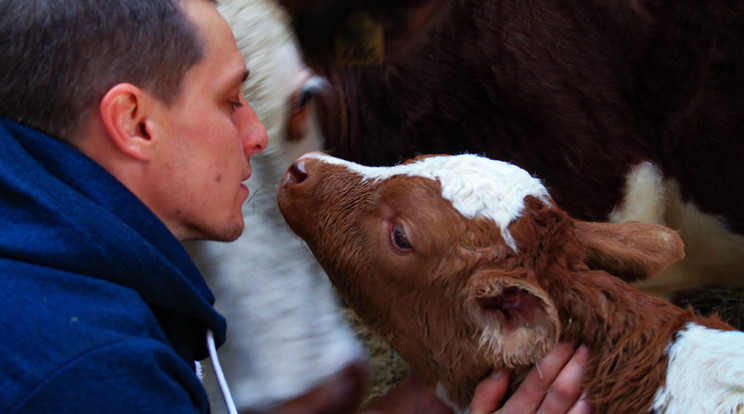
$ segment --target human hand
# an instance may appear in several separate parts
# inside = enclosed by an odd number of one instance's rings
[[[470,414],[489,414],[495,412],[499,414],[547,413],[554,414],[565,413],[569,414],[590,413],[589,403],[583,396],[582,382],[586,363],[589,357],[589,350],[583,346],[576,349],[568,344],[560,344],[538,363],[539,369],[533,367],[517,390],[501,408],[497,410],[508,389],[509,380],[508,375],[502,372],[496,372],[481,382],[476,389],[470,408]]]
[[[470,414],[519,414],[532,413],[555,414],[583,414],[591,412],[588,401],[580,397],[583,391],[582,386],[585,365],[589,357],[588,349],[582,346],[577,349],[569,344],[559,344],[556,348],[545,356],[539,363],[539,369],[533,368],[527,375],[522,383],[501,409],[497,410],[507,391],[509,383],[508,375],[495,373],[481,382],[476,389],[470,408]],[[391,414],[400,413],[452,414],[451,410],[431,392],[426,390],[414,372],[407,379],[365,409],[359,414]]]

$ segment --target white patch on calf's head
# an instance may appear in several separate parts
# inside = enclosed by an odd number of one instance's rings
[[[304,156],[320,159],[330,164],[343,165],[352,171],[360,174],[364,180],[378,181],[397,175],[406,175],[427,178],[438,181],[441,185],[443,198],[451,202],[454,208],[467,218],[485,217],[491,219],[500,227],[502,238],[509,247],[517,251],[516,243],[508,231],[508,225],[523,215],[525,196],[533,196],[550,205],[550,198],[548,192],[541,182],[522,169],[509,163],[469,154],[449,156],[432,156],[419,159],[415,162],[388,167],[368,167],[319,153],[311,153]]]

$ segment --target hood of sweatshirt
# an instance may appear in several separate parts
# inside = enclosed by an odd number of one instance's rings
[[[47,135],[0,117],[0,253],[0,258],[19,261],[97,278],[135,289],[150,306],[176,351],[186,360],[202,360],[208,355],[205,339],[207,329],[212,330],[218,347],[225,339],[225,319],[213,309],[214,298],[201,275],[180,243],[157,217],[128,189],[98,164],[71,146]]]

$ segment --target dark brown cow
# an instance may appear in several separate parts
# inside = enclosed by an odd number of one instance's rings
[[[559,204],[573,216],[587,220],[641,220],[665,224],[680,232],[687,248],[685,260],[664,275],[642,285],[648,291],[664,295],[675,289],[709,283],[744,285],[744,185],[744,103],[744,3],[737,0],[694,1],[690,0],[460,0],[387,2],[345,2],[345,8],[335,7],[335,0],[283,1],[290,6],[308,61],[334,85],[331,93],[323,98],[322,124],[330,154],[368,165],[391,165],[420,153],[478,153],[515,164],[541,177]],[[414,44],[407,48],[394,46],[406,30],[416,33]],[[355,44],[376,64],[358,65],[366,60],[348,52]],[[349,33],[354,21],[365,30]],[[318,28],[322,21],[321,36],[307,28]]]

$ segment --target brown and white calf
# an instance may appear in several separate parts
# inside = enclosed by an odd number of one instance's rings
[[[675,232],[663,226],[639,222],[595,223],[575,220],[557,206],[542,183],[514,165],[472,155],[422,157],[394,167],[366,167],[314,152],[297,159],[284,177],[278,191],[279,207],[292,230],[305,240],[343,298],[371,328],[377,331],[444,400],[463,413],[478,382],[494,369],[507,368],[518,378],[561,340],[587,344],[592,356],[586,371],[587,395],[595,411],[603,413],[631,413],[653,411],[657,413],[732,413],[744,410],[744,334],[717,319],[703,318],[659,298],[645,294],[620,279],[648,278],[683,256],[683,245]]]

